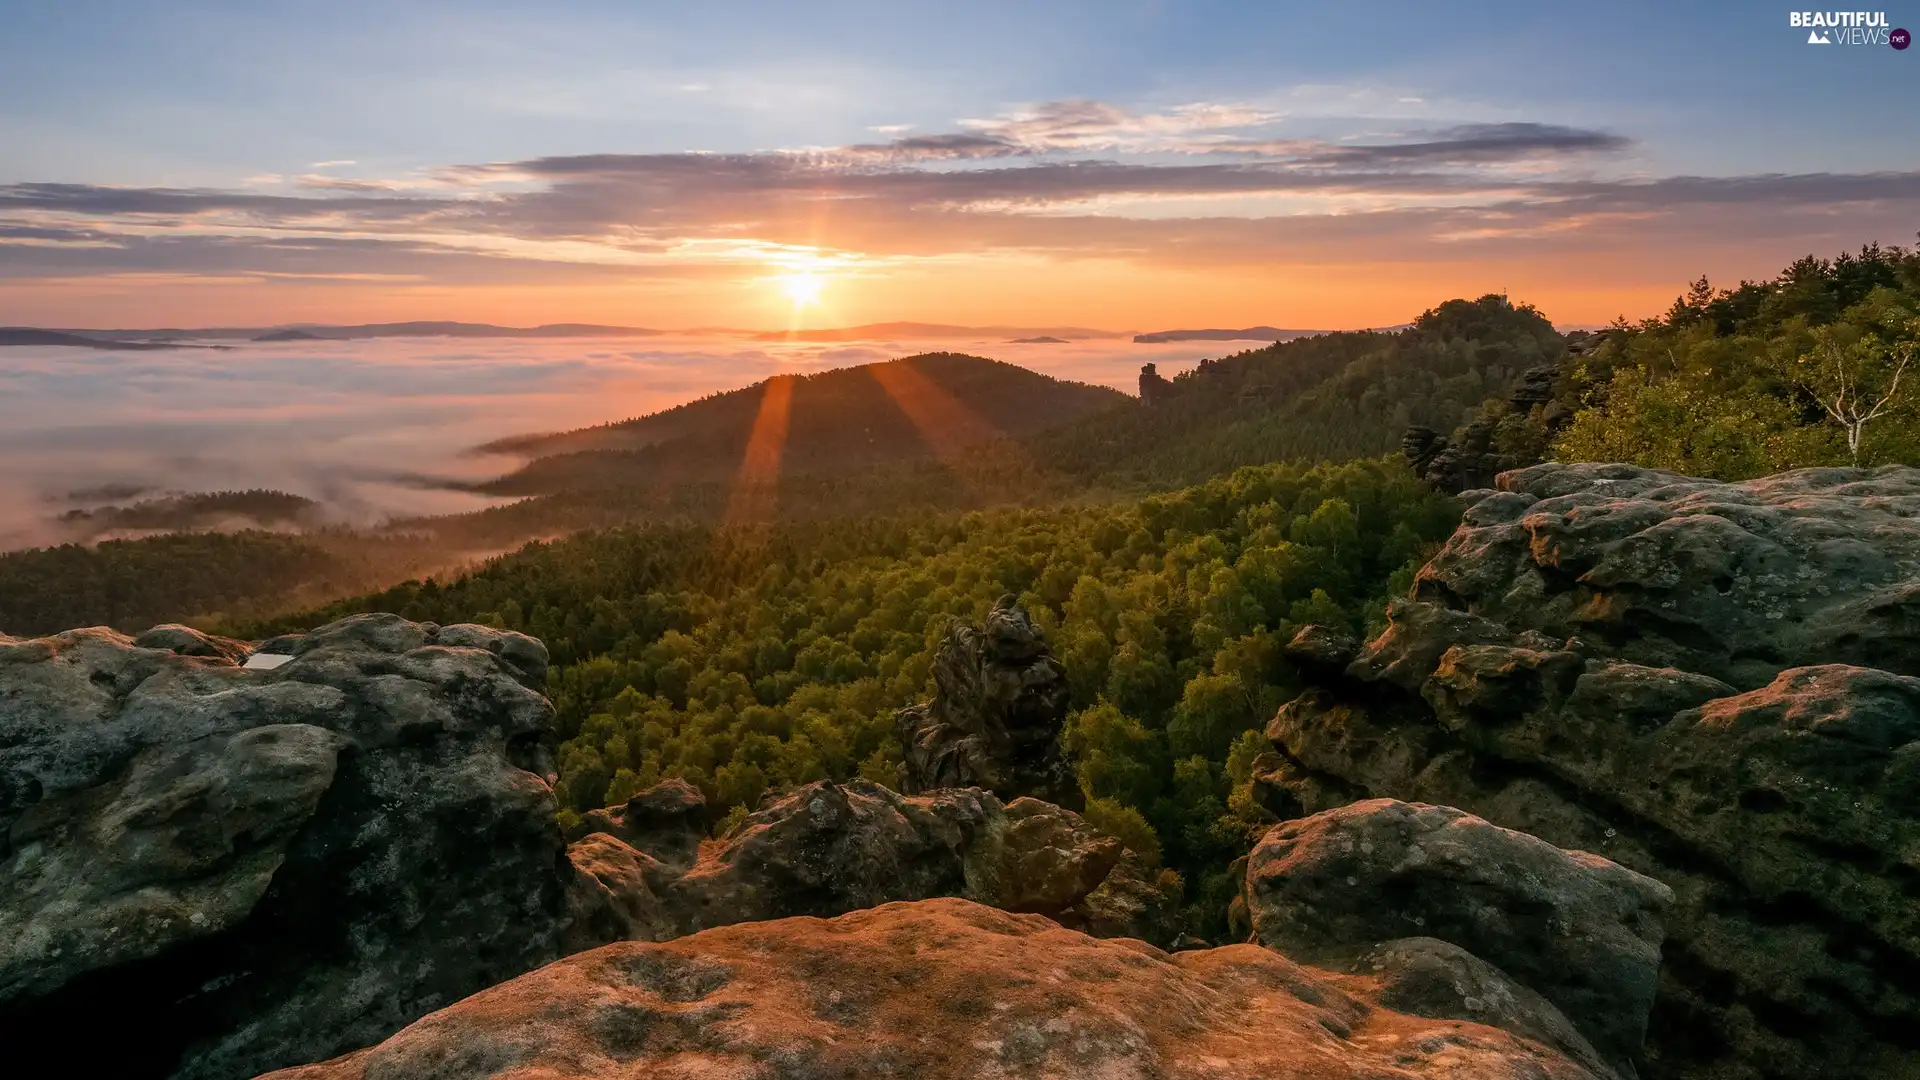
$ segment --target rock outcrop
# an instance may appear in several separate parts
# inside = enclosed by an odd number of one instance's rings
[[[560,832],[552,792],[552,708],[541,695],[547,656],[538,641],[516,634],[368,614],[251,646],[180,627],[156,628],[135,641],[101,628],[30,640],[0,639],[0,1037],[79,1024],[112,1009],[121,1035],[97,1049],[97,1068],[122,1075],[237,1078],[371,1044],[430,1011],[571,952],[623,939],[666,940],[722,924],[844,912],[900,900],[958,895],[1109,934],[1168,939],[1168,902],[1125,861],[1119,844],[1060,806],[963,787],[908,797],[864,781],[813,784],[769,802],[723,840],[708,839],[708,810],[698,789],[673,779],[588,817],[571,847]],[[991,660],[1041,675],[1056,669],[1014,613],[998,612]],[[237,666],[257,652],[293,658],[270,670]],[[1023,721],[1026,698],[1007,693],[1003,715]]]
[[[981,787],[1006,800],[1029,796],[1077,810],[1082,802],[1077,781],[1058,741],[1067,715],[1070,690],[1063,667],[1053,657],[1040,630],[1010,594],[1002,597],[981,627],[958,624],[943,638],[934,658],[935,697],[930,702],[900,711],[895,721],[904,756],[899,775],[903,792],[915,793],[944,788]]]
[[[820,781],[768,802],[723,840],[692,843],[681,822],[697,815],[698,792],[677,780],[635,795],[624,810],[606,816],[610,831],[589,833],[571,846],[573,861],[591,878],[578,899],[582,947],[618,939],[664,941],[720,925],[805,915],[832,916],[895,901],[962,896],[1011,911],[1040,913],[1103,932],[1158,936],[1149,919],[1107,919],[1101,896],[1087,902],[1122,860],[1121,846],[1070,811],[1027,797],[1005,804],[979,788],[944,789],[911,798],[860,779],[841,785]],[[662,805],[679,809],[660,816]]]
[[[1378,799],[1357,803],[1271,828],[1248,858],[1246,897],[1255,939],[1299,961],[1349,964],[1360,951],[1406,966],[1409,949],[1389,944],[1400,938],[1432,937],[1459,947],[1550,1001],[1618,1069],[1628,1074],[1642,1043],[1655,991],[1663,932],[1660,915],[1672,898],[1667,886],[1589,853],[1565,851],[1534,837],[1514,832],[1451,808]],[[1470,971],[1473,965],[1449,958],[1445,966]]]
[[[1497,491],[1470,492],[1464,525],[1420,574],[1413,598],[1394,603],[1387,628],[1345,668],[1282,709],[1267,730],[1276,750],[1257,765],[1256,790],[1284,818],[1380,796],[1450,805],[1561,846],[1598,853],[1671,886],[1675,894],[1643,1072],[1665,1078],[1920,1076],[1920,856],[1920,469],[1818,469],[1731,485],[1619,465],[1546,465],[1501,475]]]
[[[1417,424],[1405,431],[1401,444],[1402,456],[1415,473],[1439,490],[1454,494],[1489,486],[1500,472],[1524,467],[1540,460],[1537,456],[1519,454],[1498,446],[1500,420],[1505,416],[1524,418],[1538,424],[1548,437],[1564,426],[1572,414],[1555,398],[1555,384],[1562,379],[1558,366],[1544,365],[1525,370],[1499,412],[1479,415],[1447,437]]]
[[[1148,406],[1158,405],[1171,398],[1176,392],[1174,384],[1158,373],[1156,364],[1149,362],[1142,366],[1138,381],[1139,397],[1142,403]]]
[[[540,693],[546,653],[536,640],[479,627],[414,624],[393,616],[360,616],[270,644],[295,659],[272,671],[235,667],[246,646],[178,627],[156,628],[135,641],[101,628],[30,640],[0,639],[0,1039],[17,1048],[55,1031],[91,1031],[85,1072],[123,1076],[241,1077],[369,1044],[421,1015],[560,956],[571,879],[550,796],[551,708]]]
[[[1558,1080],[1604,1076],[1538,1039],[1479,1023],[1413,1016],[1376,1003],[1385,995],[1434,1004],[1442,995],[1417,979],[1315,971],[1254,945],[1167,954],[1137,941],[1096,940],[1041,919],[947,899],[889,905],[825,921],[807,918],[724,927],[665,944],[621,943],[571,957],[425,1018],[378,1046],[331,1062],[275,1074],[276,1080],[413,1080],[502,1075],[591,1078],[730,1076],[800,1079],[885,1076],[959,1080],[980,1077],[1160,1077],[1175,1080],[1275,1077],[1334,1080],[1386,1077]],[[1517,1003],[1500,1014],[1521,1022],[1527,1010]]]

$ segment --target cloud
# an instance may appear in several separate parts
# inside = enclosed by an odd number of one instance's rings
[[[1539,123],[1513,122],[1459,126],[1396,142],[1350,145],[1334,145],[1296,140],[1282,141],[1239,140],[1207,144],[1209,149],[1266,156],[1309,166],[1367,169],[1409,164],[1434,165],[1480,165],[1623,151],[1634,146],[1631,139],[1605,132]]]
[[[1280,114],[1250,106],[1201,102],[1184,105],[1159,113],[1140,113],[1095,100],[1075,99],[1045,103],[994,118],[961,121],[961,128],[1033,152],[1179,149],[1184,145],[1175,137],[1268,125],[1280,119]]]
[[[1291,137],[1283,114],[1260,106],[1205,101],[1151,111],[1080,99],[1037,104],[940,132],[906,135],[907,125],[881,125],[886,142],[737,153],[586,154],[449,165],[399,178],[352,178],[309,172],[270,191],[32,183],[0,185],[0,279],[160,273],[315,282],[388,279],[452,285],[732,278],[770,263],[824,259],[848,269],[892,260],[1007,255],[1110,259],[1173,266],[1459,259],[1469,247],[1480,255],[1667,244],[1676,236],[1801,235],[1825,239],[1843,219],[1854,237],[1901,235],[1920,206],[1920,172],[1659,176],[1606,171],[1637,146],[1624,134],[1538,121],[1442,125],[1344,139]]]
[[[514,461],[466,453],[474,445],[510,434],[568,429],[646,414],[785,372],[814,372],[943,348],[980,351],[979,342],[914,342],[909,348],[870,342],[820,344],[676,336],[647,339],[645,348],[596,350],[580,341],[390,339],[346,343],[248,344],[227,352],[103,353],[47,348],[11,348],[0,371],[0,456],[0,550],[59,541],[66,536],[53,519],[73,505],[69,493],[107,488],[168,492],[274,488],[316,499],[334,519],[364,523],[397,516],[469,510],[494,501],[433,488],[448,480],[477,481],[508,471]],[[1129,388],[1145,355],[1173,371],[1220,349],[1210,342],[1141,347],[1123,339],[1031,347],[996,345],[992,353],[1058,376]]]

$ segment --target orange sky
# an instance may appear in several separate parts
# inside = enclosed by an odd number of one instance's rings
[[[745,271],[738,279],[642,280],[625,283],[475,285],[337,282],[279,282],[248,277],[192,277],[144,274],[55,279],[0,287],[0,324],[140,327],[343,323],[445,319],[515,325],[585,322],[677,329],[715,325],[755,329],[808,328],[904,320],[974,325],[1077,326],[1124,331],[1265,324],[1293,328],[1336,329],[1399,324],[1446,298],[1501,291],[1536,306],[1562,326],[1602,324],[1622,314],[1635,318],[1663,311],[1691,277],[1711,270],[1718,280],[1769,276],[1791,256],[1782,251],[1673,262],[1663,259],[1543,259],[1507,262],[1376,262],[1357,265],[1235,265],[1216,269],[1159,267],[1115,260],[1012,258],[959,259],[825,275],[818,303],[796,305],[766,267]]]

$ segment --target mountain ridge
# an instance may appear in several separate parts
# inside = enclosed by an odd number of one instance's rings
[[[781,433],[778,468],[788,473],[843,470],[888,461],[944,456],[1004,435],[1029,435],[1127,400],[1120,391],[1054,378],[1000,361],[958,353],[927,353],[888,361],[806,374],[782,375],[640,417],[567,432],[508,437],[474,447],[473,453],[522,455],[533,459],[516,471],[473,489],[495,495],[554,494],[594,475],[608,480],[614,474],[726,479],[743,467],[743,454],[761,426],[777,423]]]

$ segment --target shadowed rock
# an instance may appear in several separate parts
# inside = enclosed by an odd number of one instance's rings
[[[1644,1069],[1657,1077],[1920,1075],[1920,1040],[1909,1021],[1920,1007],[1920,910],[1912,855],[1920,845],[1920,626],[1920,469],[1811,469],[1732,485],[1621,465],[1544,465],[1500,476],[1497,491],[1471,492],[1462,527],[1419,575],[1415,598],[1394,603],[1387,628],[1344,669],[1282,708],[1267,729],[1275,749],[1255,763],[1255,793],[1274,813],[1293,817],[1379,795],[1449,805],[1566,847],[1595,852],[1668,884],[1675,892]]]
[[[1643,1041],[1660,961],[1661,912],[1672,899],[1668,887],[1587,852],[1569,852],[1454,809],[1382,799],[1366,801],[1274,826],[1248,859],[1246,894],[1254,935],[1262,943],[1304,962],[1327,962],[1399,937],[1432,937],[1456,944],[1552,1002],[1613,1065],[1631,1072],[1631,1060]]]
[[[1116,918],[1110,898],[1083,905],[1122,860],[1120,844],[1060,807],[1025,797],[1006,804],[978,788],[945,789],[907,797],[864,780],[839,785],[820,781],[768,802],[727,837],[698,846],[695,861],[681,861],[682,835],[671,823],[655,832],[629,825],[621,838],[597,832],[574,843],[572,860],[590,876],[581,903],[582,946],[619,938],[665,940],[719,925],[804,915],[829,916],[895,901],[959,895],[1009,910],[1044,913],[1114,933],[1151,934],[1151,912]],[[634,797],[636,801],[661,802],[657,787]]]
[[[1082,805],[1078,784],[1059,744],[1071,694],[1063,668],[1054,658],[1027,612],[1009,595],[1001,598],[982,627],[956,625],[943,639],[934,658],[935,697],[930,702],[900,711],[895,720],[904,755],[900,775],[902,791],[913,793],[956,787],[979,786],[1006,800],[1028,795],[1076,810]]]
[[[559,956],[571,869],[565,864],[549,786],[551,706],[523,680],[544,666],[544,650],[533,639],[483,628],[410,623],[395,616],[359,616],[275,643],[297,659],[273,671],[239,669],[232,644],[179,627],[156,628],[135,642],[102,628],[0,644],[0,1023],[14,1045],[34,1031],[79,1030],[111,1013],[116,1034],[89,1044],[88,1072],[236,1078],[366,1045],[420,1015]]]

